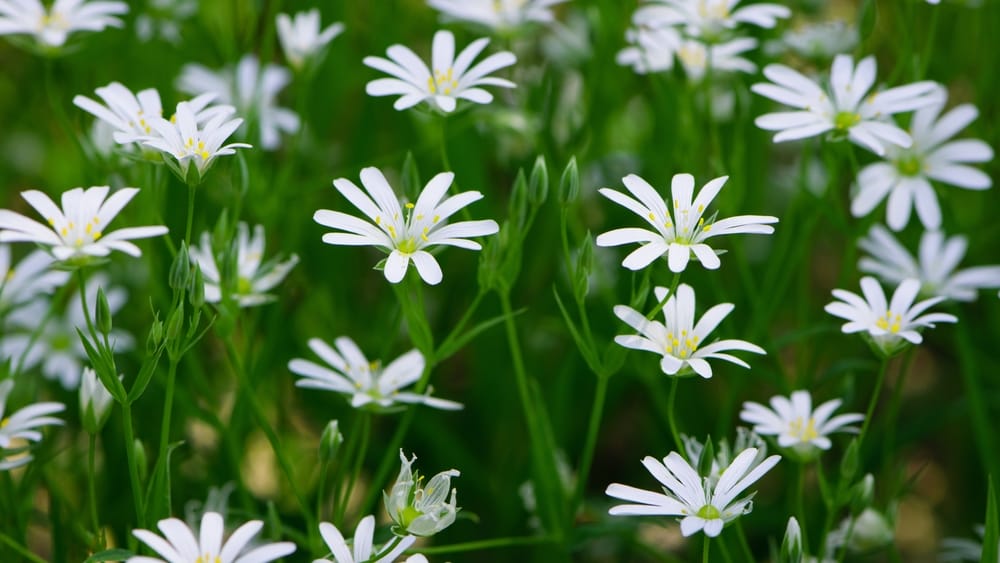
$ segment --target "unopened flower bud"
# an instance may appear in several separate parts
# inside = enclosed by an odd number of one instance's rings
[[[186,243],[182,241],[179,251],[175,257],[170,269],[168,283],[172,290],[181,291],[187,288],[190,281],[190,275],[191,263],[189,254]]]
[[[541,206],[547,198],[549,189],[549,177],[544,156],[539,155],[535,162],[530,175],[528,190],[528,199],[532,206],[537,207]]]
[[[803,559],[802,539],[801,528],[795,517],[790,517],[787,525],[785,534],[781,545],[779,557],[779,563],[801,563]]]
[[[580,189],[579,172],[575,157],[572,157],[561,175],[558,195],[560,204],[564,205],[575,202],[579,196]]]
[[[330,462],[335,459],[344,440],[343,434],[339,431],[339,424],[338,420],[331,420],[325,428],[322,434],[320,443],[319,456],[321,462]]]
[[[84,429],[91,434],[96,434],[100,432],[110,415],[113,397],[101,382],[93,369],[88,367],[83,370],[79,392],[80,412],[81,419]]]
[[[194,268],[194,273],[192,277],[192,282],[189,294],[189,300],[194,310],[199,310],[205,303],[205,285],[203,275],[201,269],[197,264]]]
[[[96,310],[96,320],[97,330],[102,334],[106,336],[111,333],[112,325],[112,316],[109,304],[106,296],[102,287],[98,287]]]
[[[870,506],[874,497],[874,478],[872,474],[868,473],[853,487],[851,499],[851,510],[852,514],[858,514]]]

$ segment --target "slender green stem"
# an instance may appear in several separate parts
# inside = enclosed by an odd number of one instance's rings
[[[985,398],[991,395],[985,391],[982,381],[982,372],[978,364],[978,354],[974,347],[974,341],[969,333],[968,324],[960,322],[954,327],[954,336],[960,362],[960,369],[971,416],[970,420],[978,451],[987,475],[1000,475],[1000,465],[997,452],[993,438],[995,425],[991,423]]]
[[[587,482],[595,450],[606,398],[608,384],[610,377],[603,374],[597,374],[597,384],[591,409],[584,449],[578,469],[578,480],[573,502],[574,512],[579,508],[586,490]]]
[[[671,382],[667,413],[671,434],[678,452],[683,455],[684,451],[683,441],[680,436],[677,425],[675,415],[675,401],[678,385],[679,377],[675,376],[670,377]],[[698,460],[690,460],[695,462]]]
[[[442,116],[439,118],[440,126],[440,148],[442,164],[444,171],[452,171],[447,147],[448,143],[447,126],[447,116]]]
[[[894,385],[888,413],[886,420],[886,433],[885,437],[882,441],[882,460],[880,466],[884,468],[891,467],[888,462],[895,448],[896,433],[898,417],[901,406],[902,392],[908,372],[916,354],[916,347],[910,347],[905,353],[902,365]]]
[[[554,538],[547,536],[514,536],[454,544],[445,546],[421,548],[414,549],[413,551],[429,555],[436,555],[477,551],[500,548],[537,545],[554,543]]]
[[[176,375],[178,364],[178,360],[171,358],[169,362],[166,384],[166,392],[164,402],[161,426],[158,454],[157,461],[166,459],[169,440],[169,434],[171,425],[172,405],[174,401]]]
[[[81,306],[83,310],[88,330],[90,337],[96,340],[96,335],[97,333],[94,326],[90,309],[87,303],[86,286],[86,279],[83,268],[79,268],[75,271],[77,272],[79,291],[81,299]]]
[[[142,498],[142,487],[140,481],[137,461],[135,455],[135,436],[131,408],[131,404],[127,401],[121,404],[123,413],[124,433],[127,461],[134,505],[136,513],[138,528],[145,528],[145,511]]]
[[[703,534],[702,563],[709,563],[710,544],[711,538],[707,534]]]
[[[340,499],[336,514],[336,521],[340,522],[343,518],[366,455],[370,440],[370,435],[372,423],[371,417],[371,413],[366,411],[362,413],[361,417],[360,432],[360,439],[357,453],[354,457],[352,469],[344,492]]]
[[[321,522],[325,521],[324,509],[326,493],[326,486],[328,479],[329,465],[330,465],[329,461],[324,459],[321,462],[318,479],[316,502],[316,509],[317,521]]]
[[[96,435],[92,433],[89,437],[88,462],[88,490],[90,509],[90,513],[94,534],[94,541],[96,542],[95,551],[103,549],[105,544],[104,543],[103,535],[100,528],[97,503],[96,486]]]
[[[7,535],[2,531],[0,531],[0,542],[7,545],[25,559],[34,563],[46,563],[45,560],[33,554],[26,548]]]
[[[858,438],[858,448],[862,445],[868,429],[877,403],[882,389],[889,361],[889,358],[883,358],[881,362],[873,392],[866,413],[864,422]]]
[[[646,316],[647,320],[651,319],[657,315],[658,313],[662,311],[670,297],[674,296],[681,279],[681,273],[675,273],[667,296],[662,301],[658,301],[655,306]]]
[[[745,533],[742,522],[742,519],[737,519],[735,526],[740,545],[744,558],[747,563],[753,563],[757,560],[754,557]]]
[[[186,222],[185,235],[184,241],[189,245],[191,244],[191,240],[193,227],[193,222],[195,205],[196,191],[196,187],[192,185],[188,185],[188,201]]]

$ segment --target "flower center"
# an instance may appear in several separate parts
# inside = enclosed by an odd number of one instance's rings
[[[693,212],[691,208],[682,208],[679,204],[679,200],[674,199],[673,203],[675,224],[671,224],[669,216],[664,224],[667,229],[674,228],[674,240],[667,242],[674,242],[682,244],[691,244],[697,241],[702,233],[707,233],[711,228],[711,223],[707,224],[702,216],[705,210],[705,206],[700,204]],[[650,216],[652,219],[652,212]]]
[[[810,442],[819,437],[818,433],[815,426],[815,419],[811,416],[805,423],[802,417],[798,417],[789,424],[789,433],[801,442]]]
[[[237,281],[237,294],[242,295],[247,295],[253,293],[252,281],[246,277],[240,276]]]
[[[699,5],[697,9],[699,16],[705,19],[713,19],[722,20],[727,19],[730,15],[729,7],[726,2],[722,2],[710,0],[703,0],[697,4]]]
[[[65,224],[58,228],[58,232],[65,243],[80,247],[97,241],[102,235],[100,228],[100,220],[96,215],[84,224],[82,230],[78,224],[69,219]],[[50,217],[47,221],[51,227],[56,228],[56,224],[55,219]]]
[[[194,156],[198,156],[204,161],[208,161],[211,155],[206,149],[204,140],[200,139],[196,141],[193,137],[189,137],[184,144],[185,153],[178,155],[181,157],[190,155]]]
[[[221,563],[221,557],[217,555],[212,555],[206,552],[204,555],[200,555],[195,559],[195,563]]]
[[[841,111],[834,117],[834,127],[838,130],[845,131],[858,124],[861,120],[861,116],[856,113],[848,111]]]
[[[458,82],[454,78],[454,69],[450,67],[443,71],[435,68],[432,78],[428,76],[428,91],[432,94],[437,94],[450,95],[458,88]]]
[[[412,237],[410,237],[401,241],[397,243],[397,248],[401,253],[406,254],[410,254],[414,253],[417,249],[417,244],[416,240]]]
[[[691,43],[685,45],[678,50],[677,55],[681,60],[685,67],[692,69],[704,69],[707,65],[707,51],[705,47],[698,43]]]
[[[407,528],[412,522],[423,514],[421,511],[411,505],[402,509],[399,514],[399,523],[403,528]]]
[[[697,350],[699,345],[699,337],[696,335],[689,336],[688,330],[681,330],[679,335],[676,335],[672,332],[668,332],[665,350],[670,355],[683,359],[693,356]]]
[[[923,171],[923,162],[919,155],[913,154],[906,154],[895,161],[896,168],[903,176],[917,176]]]
[[[707,520],[712,520],[721,518],[721,514],[719,510],[715,507],[709,504],[700,508],[696,514],[700,518]]]
[[[878,328],[888,331],[894,334],[900,332],[902,319],[900,315],[892,313],[892,311],[887,311],[884,315],[878,318],[875,323]]]

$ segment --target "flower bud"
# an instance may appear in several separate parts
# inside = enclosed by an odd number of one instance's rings
[[[319,452],[320,462],[330,462],[335,459],[344,440],[343,434],[339,431],[339,425],[338,420],[331,420],[327,425],[324,430],[321,437]]]
[[[560,180],[558,196],[560,204],[564,206],[577,200],[579,196],[580,187],[578,166],[574,155],[570,160],[562,174]]]
[[[190,280],[191,263],[189,254],[186,243],[182,241],[180,249],[174,259],[169,272],[168,285],[175,291],[181,291],[188,287]]]
[[[416,455],[408,461],[401,449],[400,454],[402,465],[398,477],[389,494],[385,494],[385,508],[394,522],[393,533],[401,536],[410,535],[424,537],[433,535],[449,526],[454,522],[458,510],[456,497],[457,491],[451,488],[451,478],[460,476],[460,472],[454,469],[441,472],[433,477],[426,487],[419,487],[423,477],[411,470],[412,463],[416,460]]]
[[[528,199],[532,206],[537,207],[541,206],[547,198],[549,189],[549,177],[544,156],[539,155],[535,162],[530,175],[528,190]]]
[[[148,476],[148,464],[146,450],[142,442],[137,437],[133,443],[132,449],[139,475],[141,481],[145,481]]]
[[[523,169],[519,170],[512,188],[511,196],[509,202],[509,215],[511,222],[515,225],[517,229],[522,229],[527,223],[528,185]]]
[[[802,538],[800,526],[795,517],[790,517],[787,525],[785,534],[781,545],[779,557],[779,563],[801,563],[803,559]]]
[[[100,432],[110,415],[113,397],[98,378],[96,372],[88,367],[84,368],[79,391],[80,411],[81,420],[84,428],[89,434],[96,434]]]
[[[592,238],[589,230],[581,244],[573,274],[574,292],[578,302],[583,302],[589,291],[589,283],[590,275],[593,269],[594,257],[594,247]]]
[[[205,285],[203,275],[200,266],[195,265],[191,283],[191,287],[189,293],[189,301],[193,309],[197,311],[205,304]]]
[[[855,437],[851,442],[846,450],[840,465],[841,478],[843,482],[848,483],[852,481],[858,469],[859,459],[859,442]]]
[[[874,497],[874,478],[872,474],[868,473],[852,488],[851,503],[851,514],[858,514],[871,505]]]
[[[866,553],[883,547],[891,542],[894,537],[893,527],[881,513],[871,508],[866,508],[855,520],[852,532],[848,541],[848,546],[853,552]],[[849,518],[847,522],[850,531]]]
[[[183,302],[180,302],[168,317],[166,329],[166,339],[168,343],[173,343],[179,338],[183,326],[184,308]]]
[[[153,355],[159,347],[164,337],[164,326],[163,322],[156,318],[150,328],[146,342],[146,349],[147,355]]]
[[[96,312],[95,317],[97,329],[100,333],[106,336],[111,333],[112,325],[112,316],[109,304],[106,296],[104,292],[103,287],[99,287],[97,295]]]

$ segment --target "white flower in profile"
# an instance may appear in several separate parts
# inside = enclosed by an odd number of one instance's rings
[[[682,65],[689,80],[696,82],[700,82],[711,68],[713,72],[732,72],[755,73],[757,69],[755,64],[739,55],[757,47],[757,40],[750,38],[739,38],[724,43],[708,44],[692,39],[684,40],[677,49],[676,54]]]
[[[14,385],[14,379],[0,380],[0,471],[6,471],[29,463],[33,457],[27,453],[29,448],[21,445],[25,442],[40,442],[43,436],[38,429],[44,426],[64,424],[62,420],[48,415],[63,411],[66,407],[60,402],[41,402],[24,407],[8,415],[8,399]]]
[[[264,227],[256,224],[252,238],[247,224],[241,221],[238,225],[234,249],[236,253],[236,278],[232,288],[232,296],[242,308],[259,305],[274,301],[275,297],[266,293],[281,283],[300,259],[294,253],[288,260],[282,261],[274,259],[262,264],[265,247]],[[219,303],[222,299],[222,275],[216,259],[216,253],[212,245],[212,235],[205,231],[201,236],[200,246],[194,245],[189,249],[190,259],[200,267],[204,279],[205,289],[205,301],[209,303]]]
[[[40,0],[0,0],[0,35],[31,35],[39,45],[45,48],[61,48],[67,41],[71,33],[82,31],[100,31],[108,27],[123,27],[123,21],[117,17],[128,12],[128,6],[125,2],[113,1],[56,0],[48,10]]]
[[[353,549],[351,549],[341,532],[332,524],[325,522],[319,524],[320,534],[330,550],[333,559],[317,559],[312,563],[392,563],[417,540],[415,536],[407,536],[396,542],[391,542],[380,549],[375,549],[373,538],[375,527],[375,518],[371,514],[361,519],[356,528],[353,539]],[[412,557],[406,561],[414,561]]]
[[[641,243],[640,247],[626,256],[621,265],[631,270],[640,270],[665,254],[670,270],[675,273],[683,272],[692,254],[706,269],[718,269],[721,264],[716,252],[704,241],[713,237],[730,234],[771,234],[775,230],[769,225],[778,222],[777,218],[771,216],[749,215],[736,216],[715,221],[713,216],[706,221],[702,215],[722,188],[729,176],[718,177],[708,182],[692,201],[695,180],[691,174],[675,174],[671,180],[672,209],[650,184],[637,175],[631,174],[623,178],[624,185],[635,198],[605,187],[598,190],[601,194],[643,218],[656,230],[626,228],[616,229],[599,235],[596,239],[597,246],[617,246],[634,243]]]
[[[35,190],[21,192],[22,198],[46,220],[47,226],[13,211],[0,208],[0,242],[33,242],[47,248],[57,260],[73,264],[86,263],[96,257],[105,257],[115,249],[135,257],[141,256],[141,250],[129,240],[158,236],[168,233],[165,226],[134,227],[105,232],[109,224],[140,190],[128,187],[119,189],[108,197],[110,189],[107,185],[85,189],[76,188],[63,192],[61,200],[61,209],[43,192]]]
[[[79,391],[80,418],[85,430],[91,434],[98,434],[110,415],[113,397],[97,376],[96,372],[89,367],[85,367],[82,374]]]
[[[870,255],[862,257],[858,265],[860,271],[872,274],[891,284],[898,284],[908,278],[918,279],[921,284],[920,293],[925,296],[939,296],[958,301],[975,301],[979,289],[1000,288],[1000,265],[982,266],[955,271],[966,252],[968,242],[966,237],[959,235],[948,237],[941,231],[925,231],[921,238],[918,254],[916,258],[884,227],[875,224],[866,236],[858,241],[859,247]]]
[[[380,78],[367,83],[366,92],[372,96],[400,95],[394,104],[396,110],[407,109],[425,101],[433,108],[449,114],[456,109],[458,98],[481,104],[489,104],[494,96],[480,86],[493,86],[511,88],[517,86],[509,80],[487,75],[500,69],[513,65],[516,61],[515,55],[508,51],[493,54],[472,67],[472,63],[489,43],[489,39],[481,38],[471,43],[455,58],[455,42],[452,32],[442,30],[435,33],[432,46],[432,68],[428,67],[412,50],[402,45],[392,45],[387,50],[388,59],[371,56],[365,57],[363,61],[365,65],[388,74],[394,78]]]
[[[713,373],[708,359],[724,360],[749,369],[748,363],[726,352],[736,350],[765,354],[762,348],[746,341],[735,339],[719,340],[705,345],[707,337],[734,308],[733,304],[726,303],[713,306],[695,324],[695,292],[688,284],[680,284],[675,295],[667,299],[668,289],[663,287],[654,288],[657,304],[666,300],[663,310],[666,324],[653,320],[648,320],[646,316],[626,305],[614,306],[614,315],[639,332],[639,335],[620,335],[615,337],[615,342],[627,348],[651,352],[662,355],[660,366],[666,375],[686,375],[693,372],[704,378],[711,378]]]
[[[647,74],[668,71],[674,67],[675,61],[675,54],[683,42],[681,35],[672,27],[665,27],[649,28],[642,25],[626,30],[626,41],[630,44],[616,54],[616,61],[619,65],[632,67],[633,71],[639,74]]]
[[[857,432],[856,428],[847,426],[864,420],[864,415],[857,413],[843,414],[831,417],[833,413],[843,402],[839,399],[833,399],[824,403],[813,409],[811,396],[808,391],[800,390],[792,393],[790,397],[775,396],[770,399],[771,408],[752,401],[744,402],[740,417],[743,421],[755,425],[754,430],[757,434],[776,436],[778,445],[783,448],[789,448],[803,460],[811,460],[822,450],[831,449],[832,443],[828,436],[835,432]]]
[[[326,366],[302,359],[293,359],[288,363],[289,370],[304,377],[296,382],[296,386],[337,392],[349,396],[352,407],[379,411],[391,408],[399,404],[423,404],[435,408],[450,410],[462,409],[462,404],[429,396],[430,388],[425,395],[400,390],[419,381],[425,367],[425,360],[422,354],[414,348],[382,368],[380,362],[370,362],[356,344],[348,337],[342,336],[335,340],[336,350],[320,339],[314,337],[307,342],[310,349],[325,362]]]
[[[977,139],[950,140],[961,130],[970,124],[978,115],[976,107],[970,104],[960,105],[940,116],[948,96],[944,93],[934,103],[917,110],[910,121],[909,132],[914,144],[906,150],[889,145],[884,161],[865,166],[858,174],[855,193],[850,210],[855,217],[865,216],[887,198],[886,216],[889,227],[896,231],[903,229],[909,221],[913,207],[926,229],[938,229],[941,225],[941,210],[931,181],[970,190],[985,190],[993,185],[989,175],[966,164],[987,162],[993,159],[994,151],[987,143]]]
[[[229,119],[234,110],[229,106],[221,106],[225,111],[218,111],[205,123],[199,124],[194,108],[187,102],[180,102],[176,108],[176,112],[172,120],[157,118],[151,122],[156,135],[140,138],[144,145],[162,152],[164,162],[184,181],[190,185],[196,185],[201,181],[218,156],[234,155],[237,148],[253,148],[247,143],[231,143],[223,145],[244,120],[240,118]]]
[[[633,503],[614,506],[608,512],[612,515],[657,515],[682,517],[680,524],[681,534],[686,537],[702,531],[709,537],[715,537],[720,534],[725,524],[752,511],[752,494],[737,500],[738,495],[759,479],[778,463],[780,456],[773,455],[757,462],[757,448],[749,448],[739,453],[716,481],[705,479],[677,452],[672,452],[661,462],[650,456],[643,459],[642,463],[663,487],[663,494],[616,483],[609,485],[605,491],[608,496]]]
[[[269,543],[253,542],[254,547],[247,549],[264,524],[259,520],[252,520],[241,525],[223,542],[225,529],[222,515],[216,512],[207,512],[202,516],[199,535],[196,539],[192,529],[180,519],[170,518],[161,520],[156,524],[164,537],[145,529],[134,530],[132,534],[164,559],[141,556],[130,557],[127,563],[186,562],[202,561],[216,563],[266,563],[287,556],[296,550],[295,544],[290,542],[279,542]]]
[[[393,486],[388,494],[384,493],[385,509],[394,523],[393,532],[401,536],[411,535],[421,537],[431,536],[450,526],[455,520],[458,511],[457,502],[457,489],[452,488],[450,479],[460,476],[460,472],[455,469],[439,472],[422,488],[423,477],[417,472],[412,471],[411,466],[416,460],[416,454],[409,461],[400,449],[401,469]]]
[[[9,312],[27,304],[41,295],[50,294],[67,282],[70,276],[69,272],[51,269],[54,263],[53,257],[44,251],[34,250],[22,259],[15,267],[12,263],[11,248],[9,244],[0,244],[0,319]]]
[[[301,69],[307,60],[319,55],[331,41],[343,32],[345,27],[343,23],[339,22],[333,23],[320,31],[321,22],[319,9],[314,9],[297,13],[293,16],[283,13],[277,15],[276,22],[278,37],[286,58],[291,66],[296,69]]]
[[[887,357],[899,352],[909,344],[919,344],[923,341],[919,330],[928,327],[933,328],[936,322],[957,322],[957,318],[951,314],[941,313],[921,314],[946,298],[940,296],[913,303],[921,287],[920,280],[909,278],[900,283],[893,294],[891,302],[887,303],[884,291],[875,278],[865,276],[860,283],[864,298],[849,291],[834,289],[832,293],[839,300],[826,305],[825,310],[830,314],[848,321],[841,327],[845,334],[862,333],[879,353]]]
[[[496,234],[500,228],[494,220],[461,221],[449,224],[447,218],[483,196],[479,191],[463,192],[442,200],[453,181],[455,175],[450,172],[439,173],[430,180],[418,196],[416,203],[407,203],[402,206],[381,171],[373,167],[363,168],[359,176],[367,194],[346,178],[334,179],[334,187],[373,223],[341,212],[323,209],[314,213],[314,222],[342,231],[324,234],[322,240],[329,245],[375,246],[389,253],[384,265],[384,275],[389,282],[398,283],[404,278],[411,260],[423,281],[434,286],[444,278],[439,263],[426,249],[438,245],[453,246],[480,251],[480,244],[467,238]]]
[[[792,11],[784,5],[760,3],[737,7],[741,0],[654,0],[636,11],[636,18],[649,26],[675,26],[682,27],[688,36],[699,38],[714,42],[723,36],[726,31],[734,29],[740,24],[748,24],[765,28],[774,28],[780,19],[788,18]]]
[[[829,92],[790,67],[774,63],[765,67],[763,73],[773,83],[756,83],[751,88],[753,92],[794,108],[799,111],[771,113],[756,118],[755,124],[764,130],[778,131],[773,142],[779,142],[816,136],[829,132],[846,137],[856,144],[881,156],[886,153],[885,143],[909,148],[913,141],[906,132],[895,125],[884,121],[890,115],[914,110],[934,103],[941,94],[940,85],[932,81],[923,81],[869,93],[876,81],[876,62],[874,56],[865,57],[855,66],[851,55],[839,55],[833,60]]]
[[[448,19],[468,22],[481,25],[493,30],[504,31],[510,30],[532,22],[547,23],[555,21],[551,8],[568,0],[428,0],[428,5],[437,10]]]
[[[259,61],[254,55],[248,54],[241,58],[235,67],[226,67],[216,72],[198,64],[189,64],[184,66],[176,83],[178,90],[194,95],[215,93],[219,103],[235,106],[239,114],[256,120],[260,133],[260,146],[265,150],[275,150],[281,146],[281,133],[294,134],[300,129],[300,118],[293,110],[277,106],[277,95],[291,82],[291,73],[286,67],[267,63],[262,69]]]

